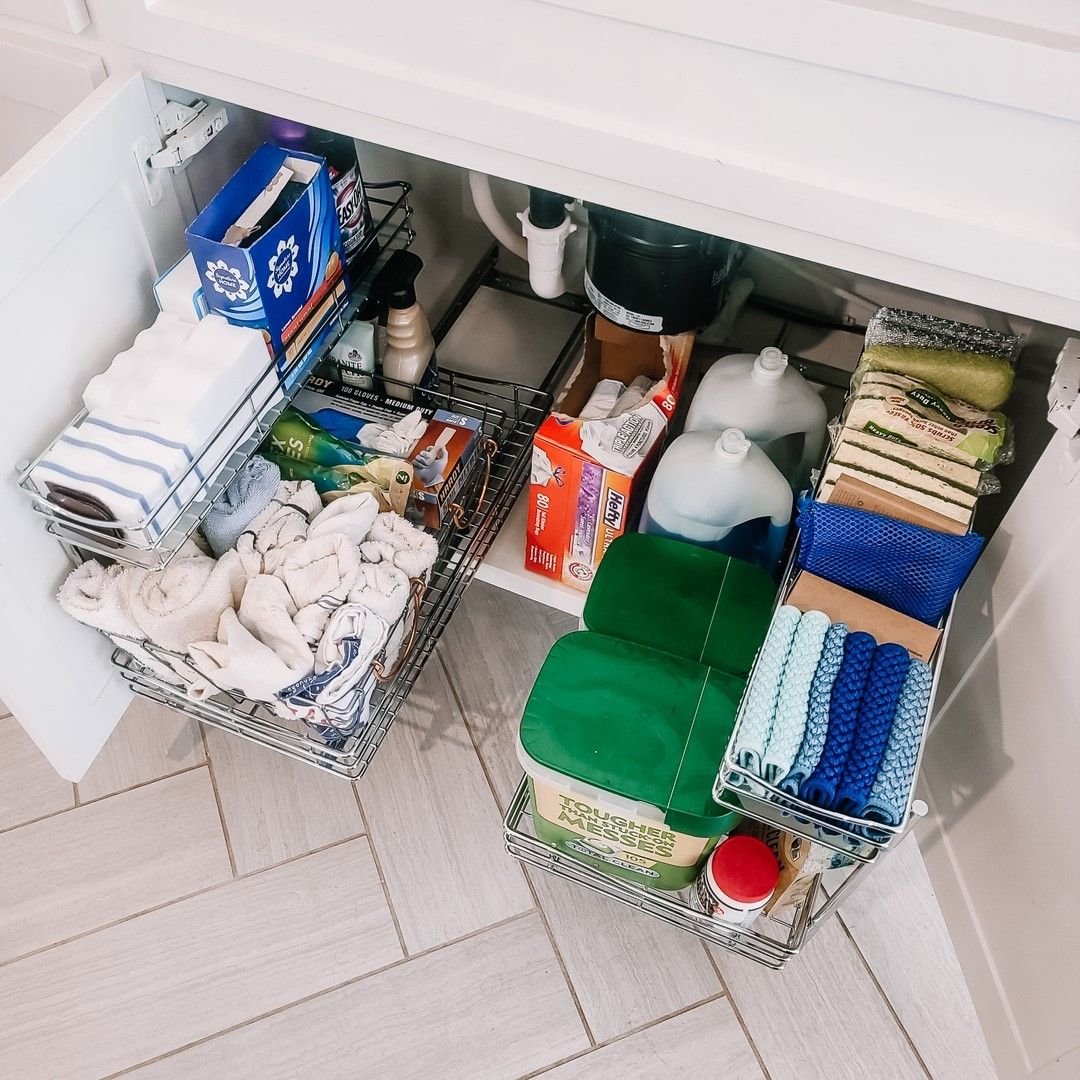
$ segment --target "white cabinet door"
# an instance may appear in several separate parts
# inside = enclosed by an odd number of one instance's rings
[[[1063,437],[1058,433],[1028,479],[961,593],[945,658],[937,712],[925,752],[923,774],[938,827],[921,844],[1001,1077],[1071,1080],[1080,1075],[1080,895],[1074,850],[1080,749],[1080,479],[1066,483],[1062,476]]]
[[[2,458],[0,493],[0,695],[61,775],[75,781],[85,772],[117,721],[129,696],[110,667],[108,642],[64,616],[53,598],[70,565],[14,484],[18,461],[35,456],[77,411],[83,385],[153,319],[152,279],[183,253],[184,225],[173,185],[166,176],[157,205],[150,204],[132,148],[137,139],[155,131],[147,88],[140,74],[109,77],[0,178],[0,327],[3,335]]]
[[[22,19],[42,27],[75,33],[79,33],[91,24],[84,0],[0,0],[0,15]]]

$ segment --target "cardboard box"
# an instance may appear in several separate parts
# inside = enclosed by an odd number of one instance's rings
[[[963,535],[969,530],[967,525],[854,476],[845,474],[818,494],[820,501],[859,509],[883,515],[952,535]]]
[[[525,547],[525,568],[586,591],[608,546],[634,523],[682,391],[695,335],[691,332],[672,337],[630,331],[593,314],[588,323],[583,358],[551,415],[543,421],[535,436]],[[600,379],[615,379],[627,385],[641,375],[657,381],[649,394],[637,407],[613,419],[583,421],[577,418]]]
[[[262,330],[271,353],[279,356],[279,368],[283,371],[308,352],[316,337],[325,331],[328,317],[343,300],[347,292],[341,236],[326,163],[322,157],[265,144],[249,157],[187,229],[187,240],[201,278],[207,307],[235,324]],[[290,169],[293,181],[305,188],[299,198],[247,246],[241,246],[278,189],[273,187],[283,167]]]
[[[412,494],[406,516],[415,523],[437,530],[467,496],[469,484],[480,464],[481,421],[477,418],[444,410],[426,408],[340,382],[323,373],[322,369],[308,378],[294,400],[294,407],[311,417],[315,423],[342,439],[362,445],[357,438],[364,426],[378,424],[388,428],[418,410],[426,425],[403,454],[389,455],[402,457],[413,465]]]
[[[785,601],[800,611],[821,610],[833,621],[845,623],[851,631],[861,631],[871,634],[879,644],[896,643],[906,647],[912,655],[929,663],[941,638],[941,631],[806,571],[801,570]]]

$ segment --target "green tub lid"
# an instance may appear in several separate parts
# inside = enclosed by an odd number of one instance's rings
[[[597,788],[660,808],[670,829],[706,838],[721,834],[733,826],[735,807],[714,802],[711,791],[729,738],[745,680],[669,654],[586,630],[565,635],[553,645],[537,678],[521,719],[520,740],[525,753],[542,766]]]
[[[590,630],[655,648],[740,676],[747,676],[769,626],[777,589],[771,576],[759,567],[706,548],[650,534],[628,533],[616,539],[606,552],[590,588],[583,614],[583,623]]]

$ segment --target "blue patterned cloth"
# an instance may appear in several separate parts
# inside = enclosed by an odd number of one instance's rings
[[[855,735],[834,798],[834,806],[839,812],[850,815],[860,815],[881,766],[903,686],[910,664],[908,649],[896,644],[882,644],[874,653],[859,709]]]
[[[859,816],[891,826],[899,826],[902,822],[914,776],[916,763],[926,721],[933,679],[932,669],[923,661],[913,658],[902,688],[895,718],[891,728],[882,763],[869,795],[862,807]]]
[[[822,647],[821,656],[810,688],[806,729],[795,760],[787,774],[778,783],[779,788],[792,796],[798,796],[801,783],[814,771],[820,759],[824,745],[828,726],[829,706],[832,689],[843,659],[844,647],[849,628],[843,623],[835,623],[829,627]]]
[[[828,727],[820,760],[814,771],[800,786],[800,797],[814,805],[827,809],[832,808],[837,786],[841,778],[855,734],[859,709],[877,642],[870,634],[858,631],[849,634],[845,642],[843,659],[830,696]]]

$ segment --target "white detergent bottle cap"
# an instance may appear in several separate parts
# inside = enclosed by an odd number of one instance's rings
[[[722,465],[728,467],[741,465],[747,458],[751,444],[750,440],[738,428],[730,428],[723,431],[714,444],[714,451],[718,462]]]
[[[752,372],[752,379],[757,383],[763,385],[772,385],[778,383],[783,377],[788,365],[788,357],[777,347],[766,347],[760,352],[753,365]]]

